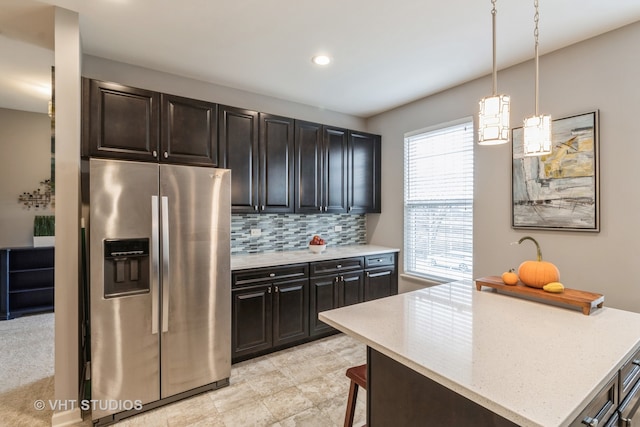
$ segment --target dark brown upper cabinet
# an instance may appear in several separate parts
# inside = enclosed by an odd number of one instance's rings
[[[153,162],[163,162],[227,168],[232,170],[232,213],[381,213],[380,190],[381,141],[380,136],[243,109],[101,81],[83,78],[82,113],[82,157],[102,157]]]
[[[148,161],[158,161],[158,142],[160,102],[160,94],[152,91],[130,87],[114,83],[83,79],[83,154],[89,156]]]
[[[162,119],[160,160],[175,163],[180,163],[219,167],[217,140],[217,104],[162,93]]]
[[[381,213],[381,169],[381,140],[380,136],[361,132],[350,131],[349,135],[348,152],[349,150],[348,159],[349,165],[348,170],[349,206],[348,211],[353,214],[372,213]]]
[[[301,121],[296,121],[295,134],[296,160],[296,177],[295,181],[296,195],[296,206],[295,211],[299,213],[317,213],[321,212],[338,213],[347,213],[347,130],[325,126],[320,124]]]
[[[259,172],[258,153],[259,127],[258,112],[221,105],[219,109],[219,137],[220,157],[223,168],[232,169],[232,192],[231,196],[233,213],[243,213],[258,212],[259,207],[258,186]]]
[[[294,213],[294,120],[290,118],[260,113],[260,136],[259,140],[260,178],[259,186],[260,190],[259,211],[267,213]]]
[[[227,106],[219,106],[219,140],[223,167],[232,170],[232,213],[289,213],[294,211],[294,187],[293,183],[294,173],[294,152],[293,119]]]
[[[142,161],[176,163],[207,166],[219,166],[217,140],[217,105],[213,103],[165,94],[109,82],[85,79],[83,81],[83,155]]]
[[[348,132],[346,129],[324,126],[323,129],[323,190],[324,212],[333,213],[348,213]]]

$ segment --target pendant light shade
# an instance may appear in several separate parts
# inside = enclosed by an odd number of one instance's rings
[[[549,154],[552,152],[551,128],[551,115],[541,115],[539,116],[533,116],[524,119],[523,144],[525,156],[537,156]]]
[[[507,95],[497,95],[484,98],[479,102],[478,144],[483,145],[494,145],[507,143],[509,139],[510,127],[509,128],[510,110],[510,97]]]
[[[492,27],[493,31],[492,35],[493,45],[493,92],[492,96],[483,98],[479,103],[478,132],[478,144],[483,145],[494,145],[507,143],[509,141],[510,127],[510,97],[507,95],[497,95],[497,88],[496,44],[496,0],[492,0]]]
[[[524,119],[523,128],[523,147],[525,156],[538,156],[551,154],[552,150],[552,132],[551,125],[552,121],[550,115],[540,115],[538,112],[539,94],[539,66],[538,43],[538,36],[539,32],[538,27],[539,19],[538,4],[538,0],[534,0],[535,12],[534,18],[535,26],[534,34],[535,44],[535,115]]]

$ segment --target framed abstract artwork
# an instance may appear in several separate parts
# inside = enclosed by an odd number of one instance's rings
[[[526,157],[523,154],[523,127],[512,129],[512,229],[533,229],[599,232],[600,221],[599,202],[599,147],[598,110],[588,113],[552,120],[552,133],[553,151],[550,155]]]

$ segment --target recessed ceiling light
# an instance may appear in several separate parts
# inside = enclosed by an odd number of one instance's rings
[[[331,62],[331,58],[329,56],[325,55],[317,55],[313,57],[312,58],[312,62],[317,65],[327,65]]]

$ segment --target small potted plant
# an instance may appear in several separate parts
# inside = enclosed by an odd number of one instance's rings
[[[34,221],[34,247],[53,246],[55,245],[55,216],[51,215],[45,216],[35,216]]]

